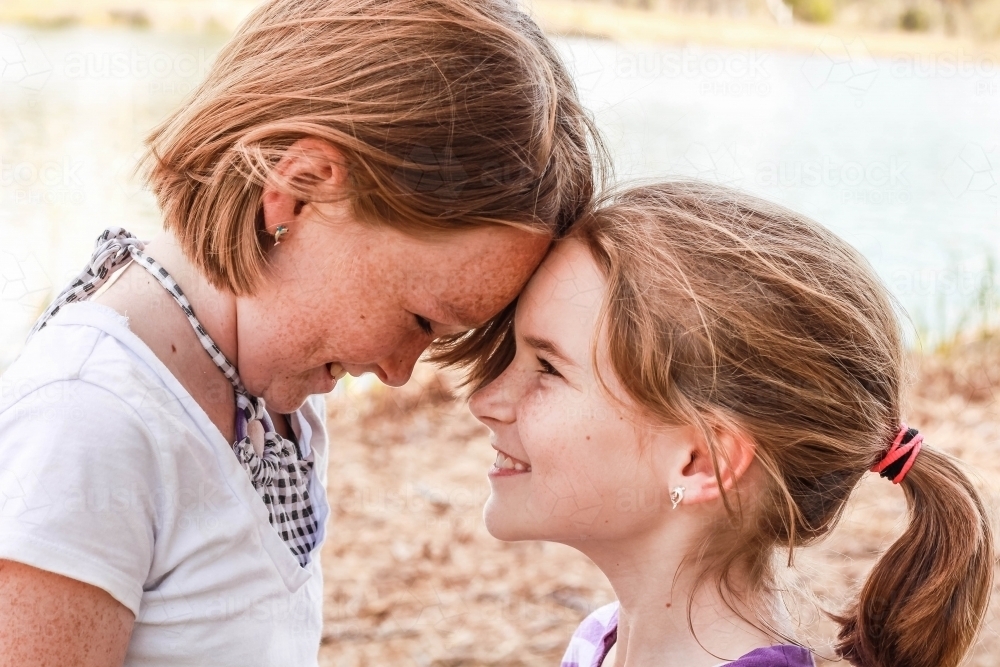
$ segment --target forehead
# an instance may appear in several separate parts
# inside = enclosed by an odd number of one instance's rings
[[[569,239],[555,245],[529,282],[519,301],[516,319],[516,327],[519,335],[544,337],[562,343],[567,352],[586,354],[596,326],[605,292],[606,282],[590,252],[581,242]]]
[[[447,321],[471,325],[482,324],[516,298],[544,256],[550,242],[547,237],[511,227],[484,227],[421,243],[422,262],[415,257],[404,259],[402,267],[409,266],[408,274],[412,289],[446,312]]]

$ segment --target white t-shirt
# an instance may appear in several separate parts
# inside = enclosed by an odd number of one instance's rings
[[[323,583],[319,556],[330,511],[325,492],[328,450],[322,397],[313,396],[290,420],[303,454],[314,458],[310,490],[319,524],[318,539],[309,565],[303,569],[269,522],[266,508],[228,443],[201,408],[147,346],[129,330],[125,318],[99,304],[84,302],[66,306],[27,345],[20,356],[0,379],[0,556],[100,587],[137,616],[124,664],[131,666],[225,665],[298,667],[316,665],[322,626]]]

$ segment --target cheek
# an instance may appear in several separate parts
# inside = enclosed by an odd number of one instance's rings
[[[566,540],[600,536],[622,536],[638,530],[662,514],[663,498],[638,436],[631,423],[605,401],[580,399],[578,395],[546,396],[544,392],[537,392],[526,400],[519,418],[521,439],[532,463],[530,486],[524,500],[524,521],[535,526],[536,538]]]
[[[614,456],[613,444],[620,435],[625,422],[619,414],[602,400],[593,400],[584,393],[566,390],[558,386],[545,386],[545,381],[535,381],[525,394],[518,417],[519,428],[523,444],[531,460],[551,461],[554,466],[566,469],[601,465]]]
[[[357,364],[377,362],[407,343],[412,334],[403,321],[405,314],[396,309],[368,307],[345,308],[333,303],[317,306],[310,315],[291,327],[300,330],[303,346],[306,355],[319,355],[324,363],[333,360]]]
[[[569,394],[546,395],[541,391],[528,397],[519,416],[521,440],[532,463],[531,489],[525,505],[530,519],[552,537],[567,536],[584,537],[601,531],[601,526],[613,523],[620,499],[643,485],[637,453],[627,435],[631,430],[615,411],[599,402],[594,403]]]
[[[340,360],[358,363],[377,361],[401,344],[407,335],[399,323],[382,314],[369,311],[368,313],[354,313],[348,316],[340,315],[343,320],[334,327],[328,343]]]
[[[324,363],[333,360],[354,363],[373,363],[391,354],[393,350],[404,344],[412,329],[407,313],[398,306],[395,294],[396,276],[382,273],[380,267],[369,261],[352,264],[350,270],[340,266],[336,272],[308,277],[305,281],[313,283],[310,290],[303,289],[288,297],[284,326],[299,331],[299,349],[303,354],[320,357]]]

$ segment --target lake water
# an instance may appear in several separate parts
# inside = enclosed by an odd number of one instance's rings
[[[576,76],[582,96],[606,134],[620,180],[692,175],[740,187],[807,213],[850,241],[868,257],[920,329],[939,335],[973,324],[996,293],[989,268],[1000,247],[1000,63],[961,52],[936,56],[872,59],[864,44],[831,37],[818,40],[812,53],[623,45],[581,38],[558,41]],[[43,303],[84,265],[96,236],[108,225],[120,225],[145,238],[160,228],[156,204],[131,175],[145,134],[181,101],[205,73],[224,38],[110,30],[37,31],[0,24],[0,369],[12,360]]]

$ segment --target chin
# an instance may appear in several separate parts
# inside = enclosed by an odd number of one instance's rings
[[[487,530],[494,538],[508,542],[532,539],[518,522],[500,507],[493,496],[491,495],[486,504],[483,511],[483,519]]]
[[[302,407],[309,395],[305,392],[285,391],[269,388],[263,392],[263,397],[268,410],[274,412],[282,414],[290,414]]]

